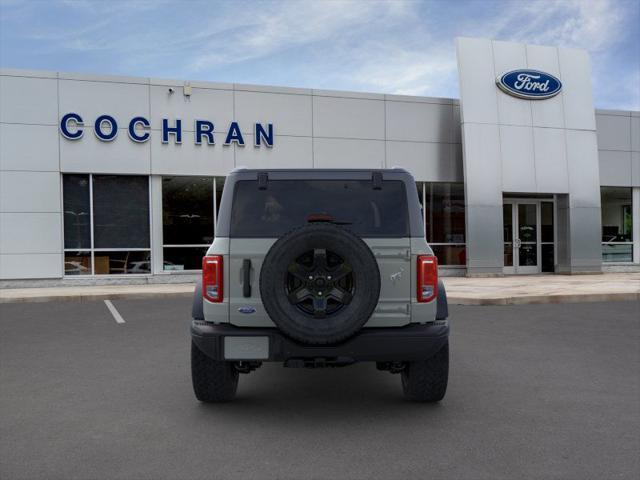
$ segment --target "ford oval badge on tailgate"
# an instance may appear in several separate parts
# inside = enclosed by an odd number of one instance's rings
[[[240,313],[247,314],[252,314],[256,312],[256,310],[254,307],[248,306],[242,306],[244,307],[239,307],[238,310]]]

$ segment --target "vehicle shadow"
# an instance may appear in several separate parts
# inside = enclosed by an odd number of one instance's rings
[[[281,426],[291,422],[323,425],[342,424],[346,421],[358,423],[372,420],[392,423],[415,416],[415,411],[419,410],[422,415],[436,414],[444,408],[444,404],[423,404],[406,401],[403,397],[400,376],[376,370],[375,365],[367,363],[340,368],[316,369],[287,369],[275,364],[266,365],[248,376],[241,376],[237,399],[227,404],[197,404],[197,411],[205,419],[224,419],[248,423],[256,422],[263,426],[271,424]]]

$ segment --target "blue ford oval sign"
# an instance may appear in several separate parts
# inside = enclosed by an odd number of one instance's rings
[[[561,91],[562,85],[559,79],[545,72],[534,70],[523,70],[510,71],[503,74],[496,79],[497,86],[506,93],[519,98],[528,99],[543,99],[550,98],[556,95]]]

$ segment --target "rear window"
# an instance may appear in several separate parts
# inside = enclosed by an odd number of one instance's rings
[[[381,189],[373,189],[371,181],[305,180],[269,180],[267,188],[260,191],[257,181],[240,181],[236,183],[231,218],[230,237],[279,237],[294,228],[315,221],[329,221],[344,225],[358,235],[364,237],[409,237],[408,212],[406,194],[403,181],[383,181]]]

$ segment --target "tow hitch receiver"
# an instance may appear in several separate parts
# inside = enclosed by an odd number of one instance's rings
[[[284,363],[284,367],[291,368],[315,368],[338,367],[346,366],[355,363],[354,359],[347,357],[332,357],[330,358],[319,357],[315,358],[293,358],[287,359]]]

